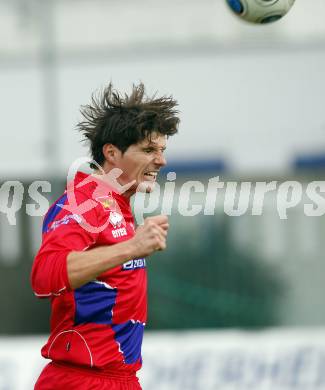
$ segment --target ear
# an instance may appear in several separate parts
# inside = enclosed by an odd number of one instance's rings
[[[102,149],[102,151],[106,161],[110,164],[113,165],[115,165],[117,157],[118,157],[119,150],[118,149],[115,145],[111,144],[105,144]]]

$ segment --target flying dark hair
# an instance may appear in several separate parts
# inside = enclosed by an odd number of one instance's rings
[[[92,95],[91,104],[82,106],[80,111],[83,117],[83,121],[79,122],[77,127],[89,142],[92,158],[101,166],[105,160],[102,149],[105,144],[110,143],[114,145],[123,153],[127,150],[130,145],[140,142],[147,138],[151,138],[152,133],[156,132],[163,135],[171,136],[178,132],[179,119],[177,116],[178,112],[175,108],[178,104],[171,96],[155,97],[148,97],[145,92],[145,88],[143,84],[133,85],[132,91],[130,95],[124,94],[123,96],[113,88],[112,82],[105,89],[96,94]],[[96,165],[91,163],[90,166],[96,169]]]

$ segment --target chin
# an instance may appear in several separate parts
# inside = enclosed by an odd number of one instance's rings
[[[151,193],[154,189],[156,184],[156,182],[146,181],[142,181],[144,182],[139,183],[137,187],[137,192],[147,193]]]

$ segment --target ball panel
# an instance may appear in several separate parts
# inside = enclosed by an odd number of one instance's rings
[[[277,3],[281,2],[281,0],[254,0],[256,3],[264,7],[269,7]]]
[[[243,13],[244,9],[243,5],[240,0],[227,0],[227,2],[231,9],[237,14],[239,14]]]
[[[260,23],[262,24],[266,24],[269,23],[274,22],[282,18],[283,15],[271,15],[273,16],[268,16],[262,19],[261,19]]]

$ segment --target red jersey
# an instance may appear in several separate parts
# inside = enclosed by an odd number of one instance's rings
[[[136,259],[129,261],[102,274],[94,280],[74,290],[70,288],[67,272],[67,255],[72,251],[82,251],[105,245],[112,245],[131,238],[134,234],[134,222],[128,198],[112,192],[105,183],[79,171],[73,183],[69,184],[67,190],[50,208],[44,219],[43,226],[42,244],[33,264],[31,279],[35,295],[42,298],[47,297],[51,299],[51,334],[47,343],[42,349],[42,355],[52,361],[97,369],[106,373],[119,371],[134,372],[141,367],[141,347],[147,312],[147,302],[146,293],[147,287],[146,264],[145,259]]]

